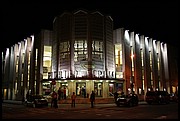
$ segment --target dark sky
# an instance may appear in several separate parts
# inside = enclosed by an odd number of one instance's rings
[[[102,0],[98,0],[89,2],[85,1],[80,3],[70,2],[62,2],[66,0],[61,0],[61,3],[46,3],[42,4],[36,3],[31,4],[9,3],[1,4],[2,31],[2,35],[1,42],[4,42],[4,44],[1,44],[1,49],[9,47],[22,40],[31,34],[36,33],[40,31],[40,29],[52,29],[53,21],[54,17],[61,14],[65,11],[73,11],[81,8],[89,10],[97,10],[103,14],[111,16],[114,22],[114,29],[123,27],[136,33],[142,34],[148,37],[177,46],[178,40],[178,14],[179,16],[178,8],[178,4],[177,0],[172,0],[168,2],[132,2],[120,2],[117,0],[110,0],[108,3]]]

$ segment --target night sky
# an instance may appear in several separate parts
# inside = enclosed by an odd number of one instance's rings
[[[1,50],[11,46],[27,37],[34,33],[38,33],[42,29],[48,29],[52,30],[54,16],[61,15],[65,11],[72,11],[80,9],[86,9],[92,11],[97,10],[101,13],[105,15],[110,15],[114,22],[114,29],[123,27],[124,28],[157,40],[168,43],[174,46],[178,46],[178,14],[179,16],[178,8],[178,4],[177,0],[172,0],[168,2],[167,1],[163,2],[119,2],[119,0],[111,0],[108,2],[102,1],[104,0],[99,0],[88,2],[85,0],[82,2],[74,3],[76,2],[63,2],[64,0],[59,0],[62,2],[52,4],[53,3],[45,3],[41,4],[37,3],[26,4],[14,3],[7,3],[1,4],[1,12],[2,24]]]

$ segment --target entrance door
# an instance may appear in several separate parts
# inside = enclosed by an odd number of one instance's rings
[[[76,85],[76,94],[77,96],[86,97],[86,83],[84,82],[77,82]]]

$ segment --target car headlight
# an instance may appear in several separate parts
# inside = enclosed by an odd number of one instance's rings
[[[126,99],[122,97],[122,98],[119,99]]]

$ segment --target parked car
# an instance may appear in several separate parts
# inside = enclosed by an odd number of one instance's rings
[[[166,91],[148,91],[146,94],[145,101],[149,104],[155,103],[160,104],[166,104],[170,103],[170,94]]]
[[[133,106],[137,106],[139,102],[139,99],[137,94],[130,94],[126,95],[122,95],[118,97],[117,98],[115,102],[117,106],[123,105],[124,106],[132,107]]]
[[[178,95],[174,93],[170,93],[170,101],[173,102],[178,102]]]
[[[51,92],[47,95],[42,96],[50,103],[52,100],[52,93],[54,92]]]
[[[35,107],[39,107],[48,106],[48,101],[41,95],[29,95],[25,100],[24,104],[27,106],[31,106],[35,108]]]

